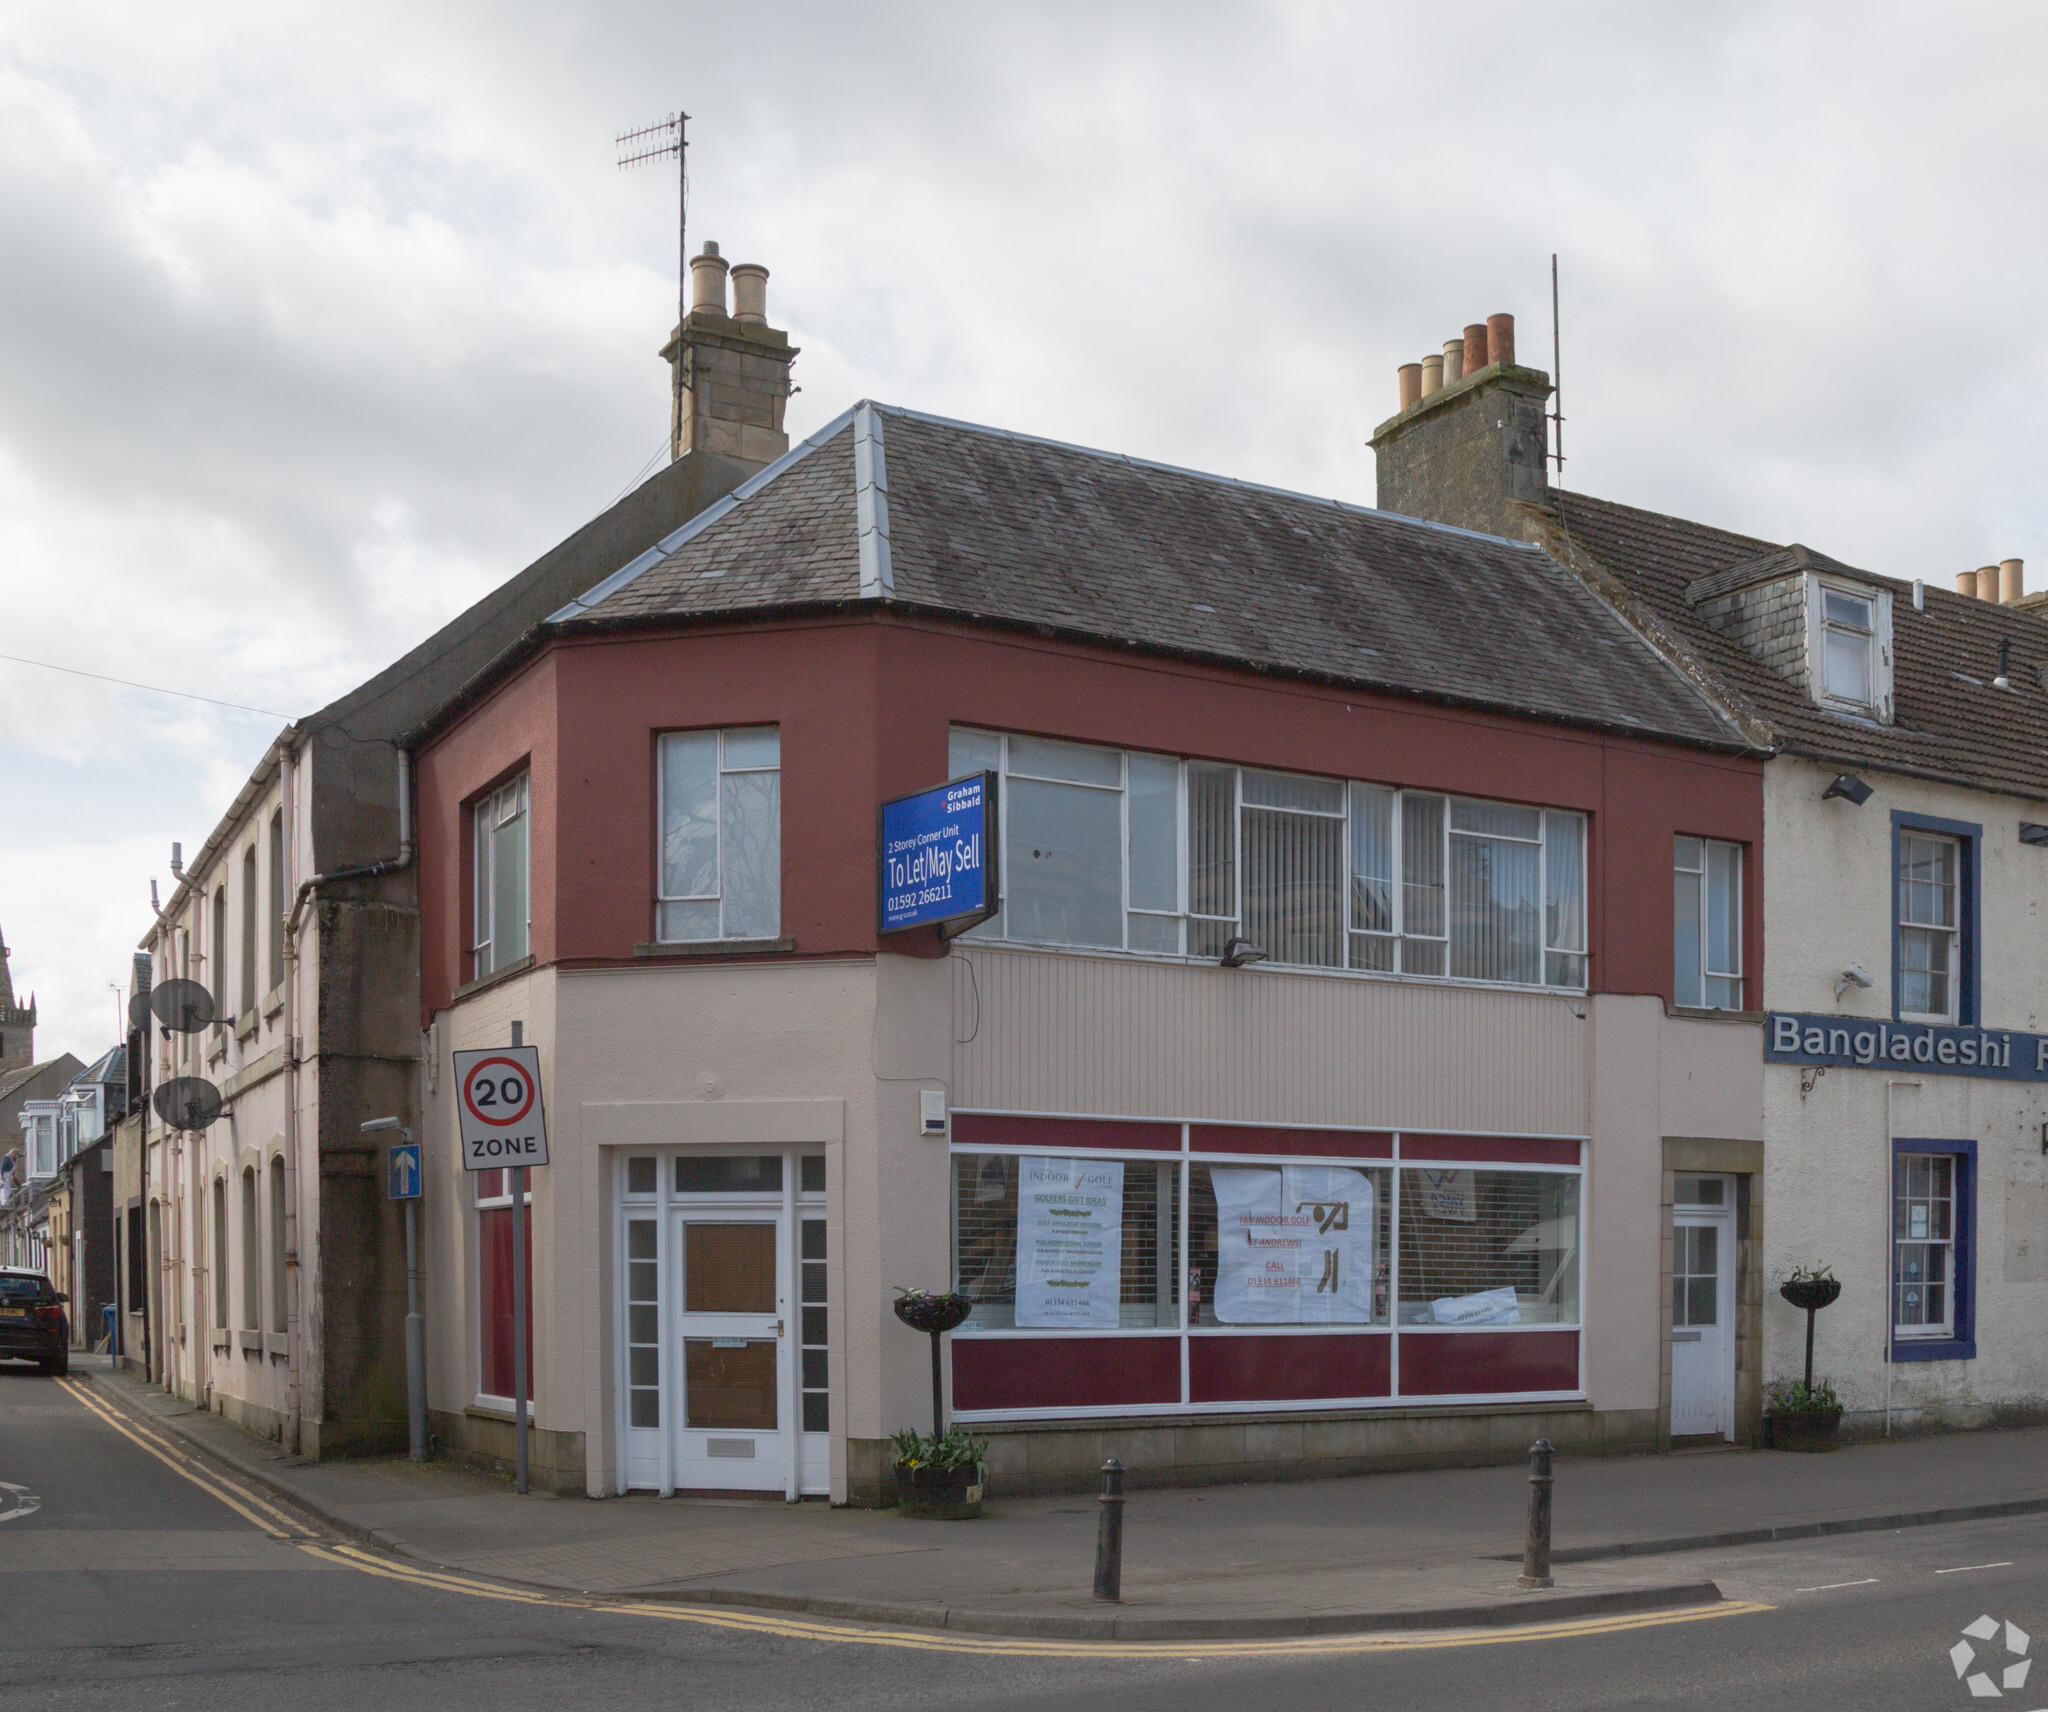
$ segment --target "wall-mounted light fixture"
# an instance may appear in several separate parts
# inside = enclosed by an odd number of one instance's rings
[[[1822,793],[1822,800],[1839,797],[1854,806],[1860,807],[1873,793],[1873,788],[1853,774],[1841,773],[1836,776]]]
[[[2019,838],[2022,843],[2037,846],[2048,846],[2048,825],[2022,822],[2019,826]]]
[[[1225,943],[1220,960],[1222,967],[1237,968],[1267,960],[1270,953],[1244,937],[1232,937]]]

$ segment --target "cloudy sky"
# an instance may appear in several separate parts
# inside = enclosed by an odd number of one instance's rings
[[[351,687],[626,490],[663,449],[675,260],[672,181],[614,169],[614,134],[684,105],[692,115],[692,235],[771,268],[771,315],[802,347],[790,425],[801,436],[861,395],[1369,503],[1371,426],[1394,410],[1394,369],[1494,310],[1519,314],[1525,360],[1548,348],[1548,256],[1562,255],[1568,485],[1928,578],[2019,554],[2045,574],[2044,143],[2035,87],[2048,14],[2028,6],[1445,4],[698,4],[677,0],[355,0],[345,5],[0,0],[0,652],[271,710],[247,714],[0,660],[0,916],[18,985],[41,994],[43,1051],[100,1052],[171,839],[200,843],[280,723]]]

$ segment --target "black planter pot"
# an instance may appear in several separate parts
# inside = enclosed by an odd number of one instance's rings
[[[982,1466],[936,1467],[922,1464],[912,1465],[899,1462],[896,1467],[898,1505],[904,1514],[928,1519],[951,1520],[975,1519],[981,1515],[985,1473]]]
[[[1840,1280],[1826,1278],[1788,1281],[1779,1286],[1781,1296],[1796,1308],[1810,1312],[1830,1306],[1839,1296],[1842,1286]]]
[[[899,1297],[893,1304],[895,1314],[901,1322],[920,1332],[940,1334],[953,1330],[965,1320],[972,1310],[973,1303],[966,1295],[956,1292],[944,1295],[927,1295],[919,1297]]]
[[[1839,1410],[1813,1410],[1772,1414],[1767,1417],[1771,1449],[1802,1452],[1826,1452],[1838,1448]]]

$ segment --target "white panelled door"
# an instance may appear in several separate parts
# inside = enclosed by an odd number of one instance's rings
[[[1671,1329],[1671,1431],[1674,1436],[1716,1435],[1734,1437],[1735,1306],[1735,1251],[1732,1182],[1720,1177],[1680,1177],[1673,1221]]]

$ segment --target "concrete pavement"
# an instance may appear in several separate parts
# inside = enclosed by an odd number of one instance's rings
[[[1089,1598],[1097,1506],[1091,1498],[995,1499],[979,1523],[917,1522],[892,1513],[698,1499],[518,1497],[502,1479],[440,1463],[417,1467],[402,1459],[308,1464],[98,1362],[78,1366],[111,1401],[154,1420],[337,1528],[427,1564],[549,1589],[687,1602],[745,1604],[861,1620],[1000,1633],[1156,1639],[1479,1626],[1718,1599],[1694,1564],[1659,1567],[1658,1554],[2048,1509],[2048,1428],[1856,1446],[1824,1457],[1736,1450],[1558,1462],[1556,1492],[1557,1589],[1532,1595],[1513,1591],[1528,1489],[1523,1468],[1431,1471],[1290,1484],[1135,1492],[1127,1505],[1123,1605],[1108,1609]]]

